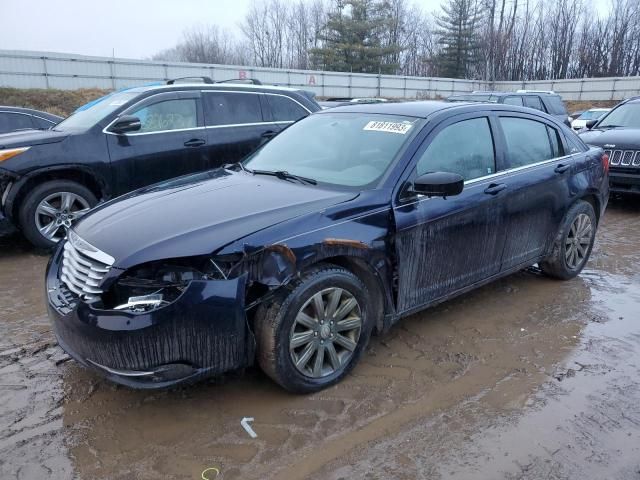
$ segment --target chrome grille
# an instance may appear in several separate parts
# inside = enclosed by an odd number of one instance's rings
[[[97,301],[101,293],[100,284],[114,262],[113,258],[79,238],[75,232],[69,230],[68,239],[64,245],[60,279],[66,285],[69,290],[88,302]]]
[[[640,151],[630,150],[605,150],[605,152],[609,157],[611,166],[636,167],[640,167]]]

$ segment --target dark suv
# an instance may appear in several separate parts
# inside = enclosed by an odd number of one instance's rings
[[[520,90],[516,92],[477,91],[468,94],[452,95],[446,101],[474,102],[486,102],[528,107],[547,113],[568,126],[571,126],[568,114],[565,106],[560,95],[553,92],[535,91]]]
[[[36,246],[49,248],[65,236],[66,229],[101,200],[109,199],[138,188],[173,177],[210,169],[238,161],[292,123],[320,109],[311,93],[295,89],[270,86],[227,83],[183,84],[171,82],[167,85],[139,87],[113,93],[77,111],[52,129],[45,131],[25,131],[0,135],[0,192],[2,212]]]
[[[588,121],[586,125],[587,129],[579,134],[582,140],[588,144],[603,148],[609,157],[610,167],[610,191],[619,194],[640,194],[640,97],[634,97],[622,102],[600,119]]]

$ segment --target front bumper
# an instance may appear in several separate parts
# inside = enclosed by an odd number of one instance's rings
[[[610,170],[609,174],[610,192],[615,193],[636,194],[640,194],[640,171],[632,173],[630,172],[623,172],[612,170]]]
[[[197,380],[249,365],[253,359],[255,340],[247,324],[244,306],[245,276],[223,281],[193,281],[173,303],[149,312],[137,314],[123,311],[101,310],[74,297],[59,279],[62,250],[58,249],[47,267],[46,282],[48,313],[60,346],[77,361],[117,383],[136,388],[155,389]]]

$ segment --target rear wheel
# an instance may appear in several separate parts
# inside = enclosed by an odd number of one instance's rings
[[[255,325],[258,360],[261,367],[271,378],[288,390],[300,393],[317,391],[338,382],[353,368],[363,353],[368,343],[372,327],[369,294],[364,284],[353,274],[345,269],[328,265],[315,268],[304,274],[292,290],[284,289],[271,304],[262,306],[257,313]]]
[[[97,199],[89,189],[73,181],[61,180],[53,180],[37,186],[25,197],[19,212],[20,225],[25,236],[35,246],[48,249],[54,247],[66,234],[68,228],[97,204]]]
[[[597,225],[596,215],[591,204],[584,201],[578,201],[567,213],[556,236],[551,255],[538,265],[544,273],[552,277],[564,280],[574,278],[582,271],[591,253],[593,247]]]

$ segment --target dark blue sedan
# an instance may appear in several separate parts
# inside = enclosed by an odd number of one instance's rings
[[[243,162],[148,187],[97,207],[72,228],[53,256],[47,274],[48,310],[61,346],[78,361],[119,383],[140,388],[160,388],[244,367],[256,361],[268,375],[285,388],[297,392],[313,392],[341,380],[361,358],[373,330],[384,332],[405,316],[537,263],[548,276],[565,280],[577,276],[587,262],[608,196],[608,160],[600,148],[589,148],[563,124],[541,112],[506,105],[418,102],[341,107],[317,113],[291,126]]]

